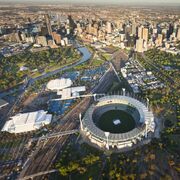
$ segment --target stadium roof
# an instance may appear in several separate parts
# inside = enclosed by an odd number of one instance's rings
[[[11,118],[10,120],[6,122],[2,130],[3,131],[7,131],[11,133],[20,133],[24,132],[31,131],[38,129],[42,126],[48,124],[50,124],[52,117],[52,115],[51,114],[47,114],[47,112],[43,110],[41,110],[39,111],[27,113],[21,113],[16,115],[12,117]]]
[[[147,107],[144,104],[137,100],[130,97],[124,96],[119,96],[111,95],[113,96],[108,96],[101,98],[97,105],[91,105],[91,106],[87,111],[82,121],[84,129],[89,132],[93,135],[99,139],[106,140],[105,132],[100,129],[94,124],[93,120],[92,115],[96,106],[104,106],[110,103],[128,104],[133,106],[136,107],[140,114],[140,120],[138,120],[142,123],[147,123],[148,127],[152,130],[154,129],[154,125],[152,124],[154,117],[152,113],[153,112],[148,111]],[[132,130],[126,133],[120,133],[118,134],[110,133],[108,138],[110,142],[121,141],[125,141],[136,138],[137,137],[144,131],[144,128],[137,127]]]
[[[56,79],[49,81],[47,85],[47,89],[51,90],[55,90],[55,91],[70,87],[72,84],[72,83],[71,79],[67,78],[62,78],[60,79]]]

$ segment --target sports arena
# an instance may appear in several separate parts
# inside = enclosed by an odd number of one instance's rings
[[[81,122],[81,130],[82,134],[86,137],[93,143],[97,145],[102,148],[112,149],[115,148],[119,149],[126,148],[130,147],[144,139],[148,137],[148,134],[153,133],[155,129],[154,117],[152,112],[148,110],[148,107],[141,102],[131,97],[127,96],[115,95],[106,96],[99,99],[91,105],[80,122]]]

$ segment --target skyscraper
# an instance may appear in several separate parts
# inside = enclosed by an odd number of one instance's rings
[[[133,23],[132,26],[132,34],[135,35],[136,35],[137,31],[137,27],[136,23]]]
[[[144,50],[143,45],[143,41],[145,40],[141,39],[137,39],[139,40],[136,40],[136,51],[139,52],[143,52]]]
[[[147,44],[148,40],[148,28],[143,28],[143,40],[147,41],[146,42]]]
[[[158,34],[158,36],[155,42],[156,44],[156,46],[162,46],[163,39],[163,35],[162,34]]]
[[[68,15],[67,23],[68,27],[69,25],[70,33],[73,33],[73,30],[77,27],[76,24],[72,18],[72,16],[70,15]]]
[[[48,14],[45,15],[47,28],[48,29],[48,33],[51,37],[52,35],[52,31],[50,19]]]
[[[177,39],[180,40],[180,26],[177,31]]]
[[[138,28],[138,38],[141,39],[143,38],[143,27],[141,26],[139,27]]]
[[[107,22],[106,26],[106,30],[108,34],[111,34],[112,32],[111,22]]]

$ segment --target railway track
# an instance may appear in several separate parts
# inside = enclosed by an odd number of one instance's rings
[[[36,174],[39,172],[46,172],[50,170],[56,158],[62,149],[63,146],[71,135],[66,135],[68,136],[55,137],[51,138],[46,141],[41,142],[36,145],[36,149],[32,155],[30,156],[28,161],[25,166],[22,170],[18,178],[22,180],[24,176],[25,177],[31,177],[31,175]],[[79,114],[81,113],[83,114],[87,109],[91,103],[92,101],[92,97],[86,97],[76,106],[67,114],[61,119],[59,119],[59,120],[64,123],[58,125],[54,128],[54,132],[59,132],[68,131],[79,128]],[[112,68],[111,68],[100,81],[98,85],[93,89],[93,92],[98,93],[106,93],[111,85],[112,85],[112,79],[116,78],[116,77]],[[42,174],[39,176],[33,178],[39,180],[44,179],[42,178],[48,174]]]

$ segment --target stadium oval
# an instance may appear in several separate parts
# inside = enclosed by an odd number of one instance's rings
[[[81,127],[81,131],[82,135],[88,138],[90,142],[99,146],[100,148],[113,149],[115,148],[120,149],[131,147],[135,144],[148,137],[148,134],[154,133],[155,127],[154,117],[152,112],[148,110],[148,108],[141,102],[129,96],[112,95],[110,96],[106,96],[99,99],[93,104],[89,107],[80,123]],[[130,130],[127,130],[127,132],[121,132],[105,131],[98,126],[98,119],[105,113],[114,110],[118,110],[123,111],[127,113],[132,116],[135,122],[135,127]],[[112,120],[113,124],[121,126],[121,120],[118,119]]]

